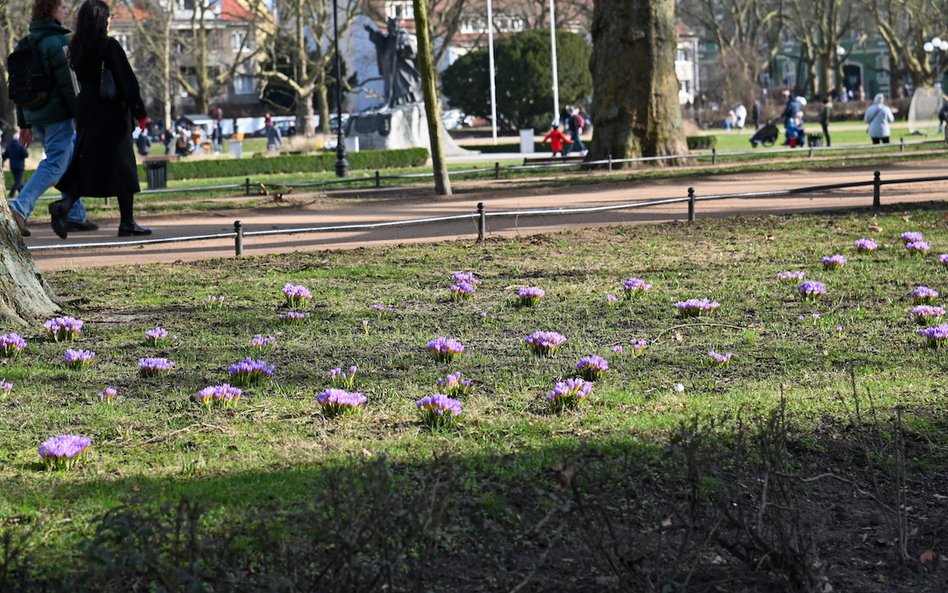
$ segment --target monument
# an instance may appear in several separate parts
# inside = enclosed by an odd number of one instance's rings
[[[385,32],[370,26],[365,26],[370,41],[375,45],[379,72],[384,84],[384,94],[381,105],[349,118],[345,131],[348,139],[358,138],[358,150],[379,150],[418,147],[431,148],[426,119],[425,106],[420,93],[420,76],[417,63],[417,53],[412,37],[399,24],[399,18],[388,17]],[[460,154],[466,151],[457,146],[446,132],[442,131],[446,154]]]

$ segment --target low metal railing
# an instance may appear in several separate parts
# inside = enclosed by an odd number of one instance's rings
[[[871,186],[873,190],[872,208],[877,211],[881,206],[881,188],[885,185],[890,185],[948,181],[948,175],[882,180],[880,171],[874,171],[872,181],[866,181],[826,184],[779,190],[722,194],[698,195],[693,187],[687,188],[687,195],[682,197],[641,200],[634,202],[601,206],[549,208],[488,212],[482,202],[477,204],[476,212],[465,214],[370,223],[357,223],[244,232],[242,221],[234,221],[234,232],[136,240],[29,246],[29,251],[53,251],[87,249],[103,249],[224,239],[234,239],[235,255],[242,255],[245,237],[254,237],[382,229],[461,220],[471,220],[477,224],[477,240],[482,243],[487,235],[487,218],[567,215],[637,209],[670,204],[687,203],[687,217],[690,222],[695,220],[697,202],[730,199],[766,198],[822,192]]]

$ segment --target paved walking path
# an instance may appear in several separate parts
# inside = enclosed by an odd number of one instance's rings
[[[881,170],[883,180],[948,175],[947,160],[848,169],[839,171],[803,171],[706,176],[642,182],[610,182],[592,186],[534,189],[518,189],[513,181],[478,183],[479,191],[472,191],[459,184],[454,197],[436,198],[430,189],[371,190],[334,193],[292,194],[290,203],[264,208],[141,218],[140,222],[155,230],[150,239],[233,232],[233,221],[241,220],[245,231],[255,231],[402,220],[473,213],[479,201],[490,211],[606,205],[686,195],[687,187],[695,187],[698,195],[724,194],[793,188],[831,183],[871,180],[873,167]],[[472,241],[477,235],[476,222],[472,219],[392,228],[355,231],[245,237],[244,254],[249,255],[307,250],[349,248],[384,244],[426,242],[458,239]],[[140,246],[33,251],[34,258],[42,271],[109,265],[200,260],[234,255],[234,239],[218,239]],[[556,216],[528,216],[488,219],[488,237],[526,235],[569,227],[663,222],[686,219],[686,204],[674,204],[640,209]],[[697,217],[783,213],[871,206],[872,188],[867,187],[794,197],[730,199],[697,203]],[[28,246],[69,245],[117,240],[115,220],[95,233],[72,233],[67,241],[60,241],[41,218],[32,222],[33,235],[26,239]],[[944,200],[948,194],[948,181],[886,186],[882,187],[882,203]]]

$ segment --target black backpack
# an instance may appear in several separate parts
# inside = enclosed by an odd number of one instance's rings
[[[29,36],[22,38],[7,59],[8,81],[8,96],[16,105],[23,108],[36,109],[40,108],[48,102],[54,88],[54,83],[46,73],[43,57],[38,44],[47,37],[57,33],[47,32],[37,37]]]

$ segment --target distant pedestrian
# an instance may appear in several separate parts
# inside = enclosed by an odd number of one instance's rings
[[[745,127],[747,116],[747,109],[743,104],[739,103],[735,108],[734,111],[736,118],[735,124],[738,129],[741,130]]]
[[[752,124],[753,124],[755,130],[759,129],[761,113],[761,106],[759,100],[755,99],[752,106],[751,113]]]
[[[724,129],[729,131],[736,127],[737,123],[737,116],[734,110],[730,110],[725,118],[724,123]]]
[[[25,161],[29,154],[28,149],[23,146],[19,141],[19,133],[15,132],[2,153],[2,160],[10,160],[10,168],[13,178],[13,184],[9,191],[8,199],[12,199],[18,191],[23,190],[23,177],[25,169]]]
[[[942,106],[938,112],[938,118],[939,122],[938,127],[938,131],[939,135],[943,130],[948,134],[948,96],[943,96],[942,100],[943,100]]]
[[[586,148],[580,136],[582,131],[585,126],[585,122],[580,113],[578,108],[573,108],[568,123],[568,129],[571,142],[566,149],[566,156],[574,149],[579,150],[581,155],[585,155]]]
[[[267,142],[267,152],[277,152],[282,143],[282,136],[278,128],[274,124],[270,113],[265,113],[265,135]]]
[[[880,93],[875,96],[873,105],[868,108],[863,119],[868,125],[867,132],[873,144],[890,144],[890,123],[894,122],[894,116],[892,111],[884,102],[884,95]]]
[[[151,143],[146,125],[146,129],[141,131],[135,139],[136,148],[139,154],[143,157],[147,157],[150,151]]]
[[[564,105],[559,114],[559,119],[562,129],[568,129],[569,121],[571,114],[571,109],[570,105]]]
[[[829,124],[832,105],[832,98],[828,97],[825,97],[820,113],[820,117],[819,121],[822,129],[824,144],[827,148],[831,146],[831,142],[829,130]]]
[[[552,150],[552,156],[558,156],[556,155],[566,156],[564,149],[564,144],[570,144],[571,140],[559,130],[559,122],[553,122],[551,129],[542,140],[542,143],[550,142]]]

